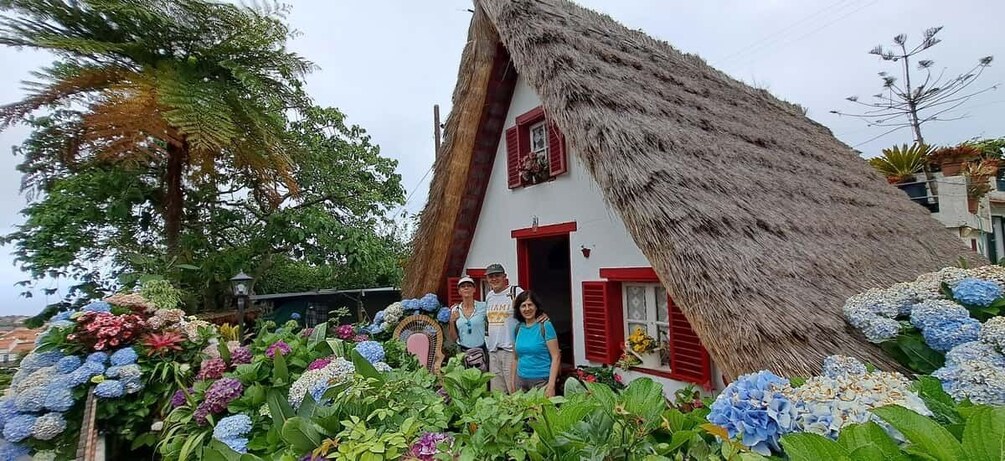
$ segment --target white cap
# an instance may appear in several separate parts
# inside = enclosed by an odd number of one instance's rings
[[[466,283],[470,283],[473,285],[475,284],[474,280],[471,277],[467,276],[463,276],[465,277],[461,277],[458,281],[457,284],[458,288],[461,284]]]

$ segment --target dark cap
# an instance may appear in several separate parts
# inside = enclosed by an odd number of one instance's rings
[[[486,268],[485,273],[486,276],[494,274],[505,274],[505,270],[501,264],[495,263],[496,264],[491,264]]]

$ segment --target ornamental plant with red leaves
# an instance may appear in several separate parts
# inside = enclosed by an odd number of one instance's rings
[[[77,319],[77,327],[74,333],[66,337],[70,340],[78,342],[96,351],[119,348],[135,341],[147,328],[145,321],[141,316],[134,314],[119,315],[103,312],[86,312]]]
[[[184,349],[180,346],[185,340],[181,333],[173,330],[169,330],[161,333],[150,332],[142,337],[140,342],[143,346],[148,347],[148,356],[162,356],[172,352],[179,352]]]

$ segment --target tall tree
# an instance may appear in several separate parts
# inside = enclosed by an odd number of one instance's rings
[[[185,215],[189,217],[175,256],[163,256],[164,221],[154,218],[162,197],[159,180],[166,166],[161,163],[114,166],[95,160],[98,155],[85,148],[73,158],[63,155],[75,141],[83,116],[70,110],[29,120],[35,131],[17,151],[24,159],[19,167],[30,204],[22,211],[27,221],[2,240],[14,245],[16,259],[34,279],[51,276],[79,279],[86,294],[133,283],[142,275],[165,275],[191,295],[186,299],[188,306],[212,309],[226,299],[229,278],[239,270],[246,270],[262,282],[262,291],[299,291],[335,287],[350,288],[395,285],[401,280],[401,260],[408,236],[392,225],[386,214],[402,203],[404,194],[394,160],[383,157],[361,127],[346,126],[344,115],[336,109],[313,107],[302,111],[303,118],[286,122],[290,138],[295,144],[291,174],[299,194],[282,194],[275,207],[264,203],[252,193],[259,178],[244,170],[221,164],[219,173],[206,181],[185,183]]]
[[[119,166],[154,166],[161,170],[157,218],[162,219],[167,253],[177,256],[184,220],[186,183],[211,183],[224,164],[255,178],[253,194],[263,203],[276,207],[284,194],[296,191],[291,158],[297,145],[287,132],[286,113],[308,107],[308,99],[302,91],[302,77],[312,69],[311,63],[285,48],[290,31],[283,21],[284,8],[254,9],[203,0],[148,1],[144,0],[0,0],[0,44],[45,50],[57,55],[56,63],[33,74],[38,80],[29,84],[29,95],[21,101],[0,107],[0,129],[23,120],[39,108],[64,107],[80,109],[73,142],[67,145],[66,157],[75,158],[85,151],[93,160]]]
[[[975,91],[970,88],[993,61],[993,55],[980,58],[975,66],[967,71],[954,77],[947,77],[945,68],[933,73],[934,61],[917,57],[942,41],[936,35],[942,30],[942,26],[927,29],[918,45],[909,48],[906,34],[894,36],[892,48],[878,45],[869,52],[885,61],[899,64],[895,73],[879,72],[883,85],[882,91],[874,95],[871,101],[862,101],[856,96],[849,96],[847,100],[863,108],[862,112],[855,113],[832,110],[831,113],[850,116],[863,119],[871,126],[892,128],[888,133],[905,128],[912,128],[914,140],[917,144],[926,144],[921,130],[924,123],[957,120],[963,116],[955,116],[950,113],[965,104],[971,97],[997,88],[997,84]]]

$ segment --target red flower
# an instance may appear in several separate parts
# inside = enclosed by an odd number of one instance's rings
[[[162,333],[149,333],[142,338],[141,343],[145,346],[150,349],[149,355],[163,355],[173,351],[182,351],[181,343],[184,342],[184,337],[178,331],[166,331]]]

